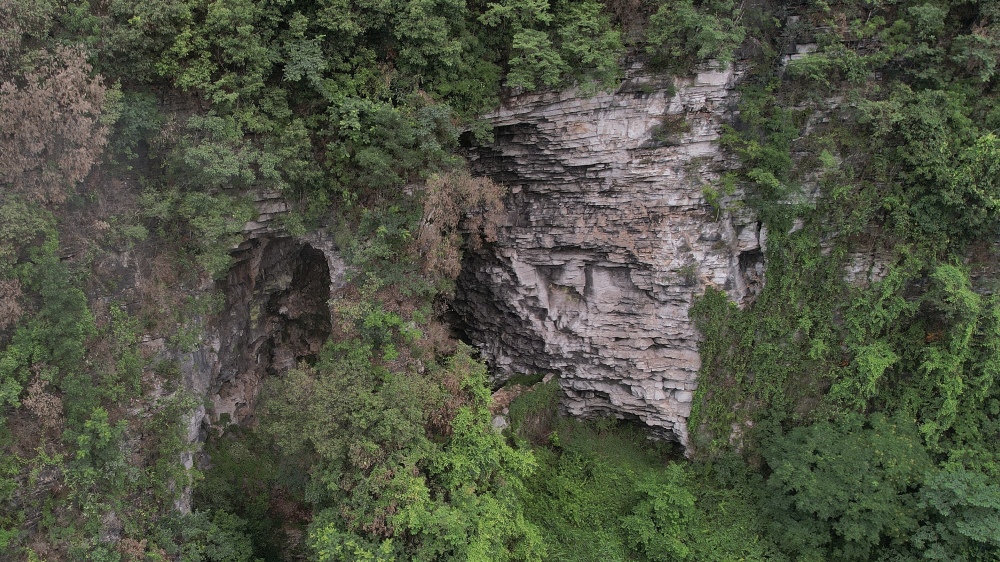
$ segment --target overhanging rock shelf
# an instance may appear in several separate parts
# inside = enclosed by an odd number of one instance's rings
[[[707,203],[703,190],[738,164],[716,144],[723,124],[734,119],[737,70],[705,67],[689,78],[660,78],[636,66],[618,91],[586,97],[574,90],[517,96],[489,117],[495,130],[493,143],[468,148],[473,169],[510,187],[505,225],[496,243],[466,258],[453,305],[463,331],[484,354],[499,381],[518,373],[555,373],[565,393],[564,406],[570,415],[585,417],[609,415],[641,421],[661,437],[687,444],[687,427],[699,365],[699,336],[688,313],[694,299],[709,286],[724,289],[736,303],[747,304],[762,288],[765,234],[751,215],[720,212]]]

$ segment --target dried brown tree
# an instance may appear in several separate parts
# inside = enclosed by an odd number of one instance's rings
[[[459,274],[461,267],[461,256],[462,234],[468,235],[468,245],[476,250],[485,242],[494,242],[504,216],[504,188],[486,177],[472,177],[465,169],[434,176],[426,183],[423,220],[415,242],[422,257],[425,271],[436,277],[454,279]]]
[[[53,52],[36,51],[23,57],[20,67],[0,84],[0,184],[35,201],[46,203],[59,203],[65,200],[70,189],[85,178],[107,142],[107,128],[100,119],[106,91],[99,77],[93,76],[85,54],[81,48],[59,47]]]

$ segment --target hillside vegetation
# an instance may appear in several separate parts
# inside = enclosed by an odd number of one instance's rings
[[[991,561],[1000,558],[1000,231],[1000,2],[993,0],[744,1],[726,0],[0,0],[0,513],[0,560],[128,561],[697,560]],[[558,388],[537,384],[510,405],[510,429],[494,430],[485,364],[450,334],[441,316],[460,270],[462,249],[494,241],[505,187],[470,175],[458,152],[460,136],[485,142],[492,130],[480,117],[514,92],[575,87],[583,94],[617,87],[627,59],[676,77],[705,62],[746,65],[738,117],[723,133],[722,146],[739,157],[740,168],[703,191],[720,214],[745,205],[767,226],[766,285],[754,303],[742,311],[710,287],[694,309],[704,340],[688,457],[614,419],[580,422],[557,416]],[[204,345],[199,336],[222,307],[217,288],[254,213],[252,193],[276,191],[292,205],[279,226],[294,236],[322,227],[333,233],[349,267],[347,286],[331,301],[337,324],[321,351],[282,377],[265,380],[254,422],[209,435],[198,460],[186,424],[201,402],[184,384],[180,358]]]

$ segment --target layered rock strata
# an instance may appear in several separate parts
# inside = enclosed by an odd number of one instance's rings
[[[706,202],[705,194],[736,161],[717,146],[721,125],[734,117],[736,71],[707,68],[688,78],[664,79],[634,67],[619,91],[587,97],[574,91],[516,96],[491,116],[495,142],[468,149],[474,170],[510,187],[505,224],[495,245],[466,258],[453,305],[463,331],[487,358],[497,383],[516,373],[555,373],[565,393],[564,407],[569,414],[582,417],[609,415],[641,421],[662,437],[686,443],[689,416],[699,367],[698,334],[688,314],[694,298],[710,286],[725,290],[738,304],[750,301],[763,284],[762,230],[751,217],[720,211]]]

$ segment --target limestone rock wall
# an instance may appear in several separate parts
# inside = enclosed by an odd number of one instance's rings
[[[670,80],[633,68],[619,91],[588,97],[573,91],[518,96],[489,117],[495,130],[494,143],[469,148],[473,169],[510,187],[506,223],[496,244],[466,258],[453,305],[462,330],[485,355],[498,382],[516,373],[556,373],[565,394],[564,406],[570,415],[586,417],[609,414],[642,421],[663,437],[687,443],[687,425],[699,367],[698,334],[688,314],[694,298],[710,285],[727,291],[735,302],[747,303],[763,284],[762,245],[767,237],[752,217],[721,213],[706,203],[702,190],[738,163],[716,145],[722,124],[732,119],[736,103],[733,91],[739,73],[731,69],[721,71],[705,68],[693,77]]]
[[[187,449],[181,454],[181,464],[189,470],[199,463],[203,442],[209,432],[221,432],[229,423],[250,426],[256,423],[256,409],[261,388],[267,377],[281,376],[304,360],[314,359],[331,333],[333,318],[328,302],[331,294],[345,286],[347,267],[331,235],[321,228],[302,236],[291,236],[270,222],[271,218],[261,211],[261,218],[248,225],[246,239],[232,250],[233,263],[225,278],[214,282],[208,280],[200,289],[202,296],[213,293],[221,297],[220,308],[204,315],[186,319],[190,327],[197,330],[198,338],[186,351],[169,347],[165,338],[148,334],[141,339],[145,357],[177,363],[184,391],[195,397],[200,404],[185,416]],[[191,513],[191,485],[186,485],[174,505],[179,513]],[[155,377],[150,377],[154,385],[146,397],[152,404],[165,397],[165,390]],[[258,206],[283,203],[278,197],[257,197]]]

